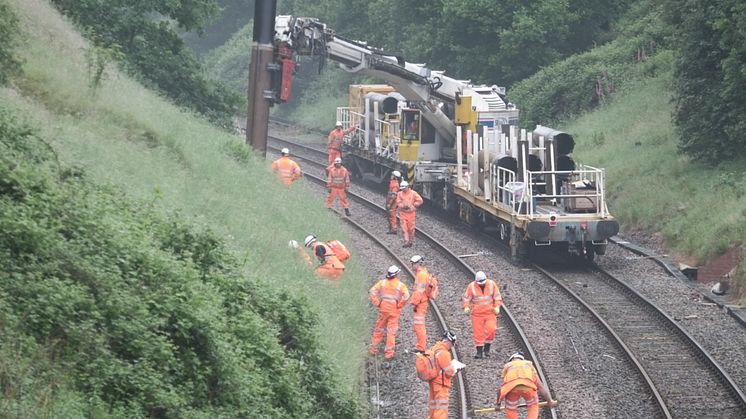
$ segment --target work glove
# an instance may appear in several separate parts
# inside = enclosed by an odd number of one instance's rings
[[[413,312],[416,312],[417,306],[413,304],[412,303],[412,308]]]
[[[328,188],[328,193],[331,193],[332,192],[332,188]]]
[[[465,307],[463,311],[466,315],[470,314],[471,310],[469,306]]]
[[[494,309],[494,312],[497,316],[500,312],[500,306],[496,306]]]
[[[407,205],[406,205],[401,208],[404,210],[410,210],[410,207]]]

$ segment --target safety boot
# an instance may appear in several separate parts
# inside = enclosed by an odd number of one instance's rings
[[[483,350],[484,357],[485,357],[489,358],[490,356],[489,352],[490,352],[491,343],[485,343],[484,346],[484,352]]]
[[[396,235],[397,233],[397,231],[396,230],[392,230],[390,229],[387,233],[387,234],[392,235]]]
[[[351,214],[349,208],[346,208],[344,209],[346,216],[350,216]]]
[[[477,346],[476,348],[477,352],[475,356],[473,357],[476,359],[482,359],[483,357],[483,347],[481,346]]]

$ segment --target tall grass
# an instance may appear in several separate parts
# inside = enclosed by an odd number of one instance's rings
[[[723,252],[735,243],[742,242],[746,236],[746,161],[724,163],[714,167],[691,160],[677,152],[677,141],[670,118],[672,107],[670,96],[671,74],[667,72],[660,76],[632,83],[609,105],[581,117],[563,127],[574,134],[578,144],[575,149],[576,157],[589,164],[606,168],[608,194],[612,211],[622,222],[625,228],[640,228],[652,231],[661,231],[668,245],[681,254],[695,256],[703,262]]]
[[[196,115],[174,106],[110,66],[95,96],[90,93],[84,53],[89,46],[44,0],[9,0],[16,10],[28,37],[22,51],[24,76],[14,81],[15,88],[0,90],[0,99],[16,110],[27,113],[31,122],[41,128],[44,136],[51,139],[61,161],[83,167],[99,181],[117,185],[133,197],[151,202],[166,212],[175,211],[218,232],[242,259],[247,276],[269,279],[275,287],[305,296],[322,317],[317,331],[325,344],[328,356],[338,366],[337,372],[348,390],[358,392],[364,355],[363,347],[368,334],[364,296],[365,280],[353,257],[341,286],[334,287],[314,277],[287,248],[288,239],[300,240],[312,231],[322,238],[340,238],[349,242],[337,222],[323,207],[320,197],[312,195],[300,184],[288,189],[277,182],[265,161],[244,150],[241,138],[217,130]]]

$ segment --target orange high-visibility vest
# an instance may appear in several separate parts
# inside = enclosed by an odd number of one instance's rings
[[[438,379],[439,383],[446,387],[451,387],[451,379],[456,373],[456,369],[451,364],[452,360],[452,356],[447,347],[445,342],[439,340],[430,350],[435,356],[437,365],[443,371]]]
[[[423,201],[420,195],[415,191],[410,188],[405,191],[398,191],[397,198],[394,206],[404,213],[410,213],[415,212],[416,208],[422,205]],[[404,209],[404,207],[408,207],[408,209]]]
[[[416,270],[415,282],[414,287],[414,291],[410,302],[415,305],[422,303],[427,303],[430,298],[430,291],[428,288],[430,281],[431,276],[425,267],[418,266]]]
[[[349,187],[350,183],[349,173],[344,166],[337,167],[335,166],[331,166],[328,171],[327,187],[334,188],[345,188]]]
[[[519,385],[527,387],[533,390],[537,390],[538,386],[538,375],[531,361],[516,359],[504,365],[501,375],[503,383],[500,389],[500,395],[499,400],[501,400],[512,390]]]
[[[499,288],[493,280],[487,279],[483,290],[476,281],[472,281],[468,286],[462,297],[463,307],[466,308],[473,304],[472,313],[474,315],[492,314],[495,307],[502,305],[502,299]]]
[[[283,156],[272,163],[272,169],[276,172],[278,176],[284,183],[289,184],[301,176],[300,168],[297,163],[292,160],[287,156]]]
[[[409,291],[407,286],[397,278],[379,280],[369,291],[370,301],[382,311],[387,312],[399,311],[406,304],[409,297]]]

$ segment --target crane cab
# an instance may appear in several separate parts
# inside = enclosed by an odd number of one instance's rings
[[[422,135],[422,125],[423,119],[419,109],[410,109],[406,108],[401,110],[401,122],[400,127],[401,131],[400,136],[401,141],[399,145],[399,159],[405,161],[414,161],[418,160],[418,151],[421,143]]]

